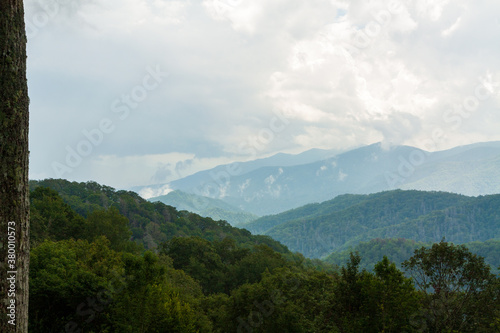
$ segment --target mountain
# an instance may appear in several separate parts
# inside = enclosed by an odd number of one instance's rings
[[[403,238],[421,242],[439,242],[443,237],[447,240],[458,244],[500,238],[500,195],[493,195],[474,197],[442,192],[434,192],[394,190],[368,195],[352,195],[340,196],[332,200],[318,204],[305,206],[273,216],[266,216],[243,226],[252,232],[268,235],[286,245],[293,251],[301,252],[307,257],[320,258],[333,252],[347,249],[361,242],[377,238]]]
[[[209,217],[215,220],[224,220],[234,226],[236,226],[256,220],[258,216],[241,210],[221,200],[196,195],[177,190],[171,192],[166,195],[156,197],[148,199],[148,201],[153,202],[159,201],[167,205],[175,207],[178,210],[185,210],[202,216]]]
[[[275,166],[283,167],[310,163],[332,157],[341,152],[340,150],[311,149],[299,154],[294,154],[278,153],[269,157],[243,162],[235,162],[230,164],[217,166],[211,169],[198,172],[194,174],[172,182],[171,183],[132,187],[131,190],[146,198],[161,196],[174,189],[195,189],[202,184],[210,184],[214,181],[216,185],[220,180],[219,178],[223,179],[227,176],[228,177],[245,174],[261,168]],[[193,193],[200,194],[195,192],[189,191]],[[150,193],[154,193],[153,197]]]
[[[200,237],[209,241],[220,241],[227,237],[234,239],[238,245],[249,248],[259,244],[264,244],[281,253],[292,254],[286,247],[267,236],[259,235],[253,235],[247,230],[233,227],[224,221],[218,221],[189,212],[179,210],[160,202],[149,202],[132,191],[117,191],[111,187],[92,182],[79,183],[60,179],[47,179],[38,181],[30,180],[30,192],[32,193],[39,188],[47,188],[56,192],[57,199],[51,196],[44,196],[42,201],[32,202],[32,208],[39,207],[38,211],[32,211],[32,237],[36,234],[44,235],[52,229],[56,229],[57,234],[70,234],[72,225],[76,231],[81,221],[70,216],[72,211],[85,219],[104,210],[116,210],[126,221],[131,233],[131,240],[149,250],[155,250],[161,244],[175,237]],[[51,213],[45,219],[39,217],[47,212]],[[65,208],[63,204],[68,205],[69,209]],[[58,203],[59,198],[64,204]],[[109,231],[110,236],[115,232]],[[75,235],[70,236],[77,239]]]
[[[278,213],[313,202],[321,202],[346,193],[357,194],[367,194],[396,189],[412,189],[428,191],[444,191],[473,196],[500,193],[500,142],[490,142],[458,147],[448,150],[436,152],[429,152],[409,146],[398,146],[386,147],[379,143],[336,154],[331,151],[311,151],[300,155],[292,156],[279,154],[267,159],[250,162],[221,166],[180,179],[167,184],[167,188],[181,190],[185,192],[222,200],[240,209],[260,216]],[[152,190],[151,186],[140,190]]]

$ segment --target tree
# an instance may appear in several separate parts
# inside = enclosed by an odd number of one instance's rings
[[[491,274],[489,266],[485,264],[483,258],[471,253],[465,246],[458,246],[442,241],[429,248],[423,248],[415,250],[415,255],[401,264],[412,277],[416,285],[424,295],[423,300],[424,311],[423,316],[428,330],[434,332],[450,331],[475,332],[488,331],[494,317],[496,293],[498,292],[494,275]]]
[[[27,332],[28,319],[29,227],[28,172],[28,114],[29,102],[27,89],[26,68],[26,39],[23,2],[19,0],[0,0],[0,258],[0,332]],[[18,273],[8,273],[14,270]],[[11,262],[6,260],[16,260]]]
[[[166,257],[160,257],[148,251],[142,257],[126,253],[123,258],[127,283],[121,292],[117,294],[111,308],[110,320],[112,325],[101,331],[111,332],[138,333],[146,332],[169,333],[211,332],[211,323],[198,304],[203,295],[200,287],[194,280],[182,271],[173,270]]]
[[[337,277],[337,283],[334,288],[335,297],[332,318],[339,332],[414,332],[412,325],[413,316],[417,309],[417,295],[411,280],[405,277],[402,272],[397,269],[395,264],[389,261],[387,257],[375,265],[375,274],[364,270],[358,270],[361,259],[358,253],[350,253],[350,259],[341,270]]]
[[[206,294],[223,291],[224,277],[224,266],[220,257],[217,253],[212,243],[204,239],[197,237],[176,237],[168,242],[163,243],[160,253],[166,254],[173,259],[173,264],[174,268],[183,270],[199,282]]]
[[[118,209],[114,207],[111,207],[107,210],[98,210],[90,213],[87,219],[86,231],[84,233],[83,238],[87,239],[91,241],[103,235],[111,241],[111,248],[118,251],[127,249],[131,235],[131,232],[129,228],[129,222],[127,218],[119,213]]]
[[[57,241],[72,238],[77,239],[82,238],[86,222],[84,218],[73,211],[69,205],[65,203],[56,191],[45,187],[39,187],[30,193],[30,239],[31,247],[33,248],[44,240],[48,239]]]
[[[375,277],[368,280],[370,290],[365,292],[371,296],[369,303],[371,306],[376,305],[374,309],[370,312],[373,318],[369,326],[376,326],[378,332],[410,332],[414,330],[413,316],[417,311],[418,304],[417,294],[411,279],[405,277],[403,273],[397,269],[396,265],[385,257],[374,266]]]
[[[90,243],[85,240],[65,240],[56,242],[47,240],[33,248],[31,255],[29,326],[29,332],[37,333],[52,332],[76,332],[93,328],[97,328],[108,321],[108,308],[116,294],[124,288],[123,265],[120,254],[109,248],[110,242],[104,237],[99,237],[94,242]]]

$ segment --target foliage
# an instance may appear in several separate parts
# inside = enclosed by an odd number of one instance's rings
[[[415,241],[401,238],[397,239],[382,239],[378,238],[365,242],[361,242],[354,247],[347,250],[332,253],[323,260],[328,263],[339,267],[345,265],[349,258],[351,252],[355,252],[359,253],[362,259],[359,265],[360,269],[365,269],[372,271],[377,263],[385,256],[391,261],[395,263],[399,269],[402,262],[410,258],[416,249],[423,247],[431,247],[432,243],[415,242]],[[490,240],[483,242],[464,243],[463,245],[467,247],[471,252],[485,258],[485,263],[489,264],[493,273],[498,274],[500,270],[496,269],[500,266],[500,240]]]
[[[307,259],[266,236],[252,236],[247,230],[234,228],[222,221],[215,221],[186,212],[179,212],[160,203],[148,203],[130,192],[121,192],[93,183],[72,183],[64,181],[49,181],[60,193],[33,182],[32,208],[35,237],[31,257],[30,288],[30,332],[316,332],[491,332],[500,327],[500,281],[490,273],[482,258],[471,253],[467,249],[442,242],[428,249],[421,248],[404,264],[413,280],[405,276],[389,258],[384,257],[374,264],[371,271],[363,269],[361,255],[350,252],[346,263],[340,262],[337,270],[325,262]],[[420,243],[401,240],[379,240],[359,247],[370,262],[377,261],[378,254],[401,248],[393,257],[400,259]],[[489,241],[482,251],[494,259],[498,243]],[[160,243],[151,250],[141,251],[134,244]],[[472,243],[478,250],[481,244]]]
[[[133,246],[127,244],[132,234],[128,225],[129,223],[128,219],[119,213],[115,207],[111,207],[107,210],[96,210],[89,214],[85,226],[84,238],[92,241],[100,236],[105,236],[110,242],[111,247],[116,250],[122,250],[129,249]]]
[[[342,332],[400,332],[413,330],[412,319],[417,310],[417,294],[410,279],[406,278],[386,257],[375,266],[375,274],[359,269],[361,258],[358,254],[351,253],[350,260],[337,276],[337,283],[334,288],[335,296],[333,316],[336,327]]]
[[[221,200],[202,196],[177,190],[175,190],[165,195],[148,199],[150,202],[154,202],[158,201],[171,206],[176,207],[179,211],[186,210],[203,216],[210,217],[215,220],[224,220],[235,226],[240,226],[245,223],[252,221],[258,218],[258,216],[244,211]]]
[[[117,281],[115,277],[123,272],[119,254],[109,248],[109,241],[103,237],[99,237],[93,244],[83,240],[65,240],[57,242],[46,240],[31,251],[30,277],[30,305],[29,309],[30,327],[30,332],[56,332],[73,322],[82,327],[86,326],[91,317],[94,325],[103,320],[102,316],[96,317],[93,306],[99,307],[97,299],[106,299],[102,292],[114,288]],[[74,318],[75,313],[82,315],[78,318]]]
[[[202,297],[197,284],[187,276],[183,276],[186,280],[183,285],[179,286],[176,281],[169,278],[173,271],[172,267],[161,261],[159,257],[149,251],[142,257],[127,254],[123,259],[127,284],[116,296],[110,310],[111,323],[108,329],[114,332],[180,332],[197,332],[201,329],[209,332],[211,324],[205,316],[199,313],[198,302],[194,297]]]
[[[151,203],[133,192],[127,191],[117,191],[113,188],[92,182],[80,183],[59,179],[47,179],[40,181],[30,181],[30,187],[33,193],[38,188],[47,187],[57,192],[64,202],[68,205],[77,213],[86,218],[91,217],[93,212],[100,211],[109,211],[113,207],[117,209],[119,213],[128,219],[132,236],[131,240],[151,250],[157,249],[158,245],[177,236],[197,236],[211,241],[224,239],[226,237],[232,238],[240,244],[249,248],[257,244],[265,244],[277,251],[284,253],[289,253],[288,249],[280,243],[267,236],[255,236],[246,230],[233,227],[225,221],[217,221],[184,211],[180,212],[175,209],[160,202]]]
[[[403,266],[412,277],[416,285],[425,296],[423,300],[424,304],[424,319],[428,329],[437,332],[445,331],[476,332],[485,327],[483,324],[493,318],[494,312],[495,291],[490,287],[496,285],[495,278],[490,272],[490,268],[485,264],[483,258],[471,253],[466,247],[455,245],[442,241],[433,245],[430,249],[423,247],[415,251],[414,256],[404,262]]]
[[[500,238],[500,195],[494,195],[475,197],[468,197],[451,193],[395,190],[368,195],[354,195],[344,196],[319,204],[309,205],[276,215],[262,218],[244,226],[251,231],[264,233],[286,245],[293,251],[297,251],[311,258],[321,258],[333,252],[346,250],[362,242],[377,238],[403,238],[426,243],[439,242],[443,236],[456,243],[463,243]]]
[[[79,238],[83,235],[85,227],[85,221],[83,217],[73,211],[69,205],[64,202],[57,192],[48,188],[39,187],[30,193],[30,206],[31,214],[30,223],[31,229],[30,237],[31,247],[41,242],[45,239],[56,240],[54,241],[72,238]]]

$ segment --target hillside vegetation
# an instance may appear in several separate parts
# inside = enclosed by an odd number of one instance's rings
[[[57,204],[63,206],[64,202],[72,210],[86,219],[103,210],[116,212],[127,219],[131,234],[131,240],[147,249],[156,249],[158,245],[175,237],[194,236],[201,237],[210,241],[217,240],[230,236],[242,244],[252,245],[259,244],[265,244],[282,253],[290,252],[283,245],[267,236],[253,235],[247,230],[233,227],[225,221],[218,221],[185,211],[180,212],[173,207],[157,202],[152,203],[142,198],[134,192],[128,191],[116,191],[110,187],[93,182],[80,183],[57,179],[49,179],[40,181],[30,181],[30,187],[32,191],[38,188],[48,188],[54,190],[61,199],[50,199],[62,201]],[[67,229],[68,222],[61,220],[60,225]],[[56,229],[54,223],[44,222],[47,226]],[[42,198],[40,204],[46,206],[47,202]],[[73,217],[63,217],[69,220]],[[32,196],[32,201],[37,198]]]
[[[349,261],[351,252],[360,254],[361,259],[359,266],[362,269],[373,270],[376,264],[385,256],[391,261],[395,263],[397,267],[401,268],[401,263],[408,259],[413,255],[415,250],[424,247],[430,247],[433,243],[425,243],[399,238],[401,239],[373,239],[367,242],[362,242],[351,248],[339,252],[335,252],[331,254],[324,259],[326,262],[339,267],[344,265]],[[472,252],[484,258],[486,263],[491,267],[492,272],[498,274],[500,265],[500,240],[488,240],[483,242],[474,242],[462,244]]]
[[[321,258],[333,252],[345,250],[361,242],[365,242],[376,238],[403,238],[426,243],[438,242],[442,239],[458,244],[500,238],[500,195],[472,197],[442,192],[407,191],[396,190],[367,195],[345,195],[320,204],[308,205],[276,215],[261,218],[244,226],[250,231],[268,235],[286,245],[293,251],[297,251],[310,258]]]
[[[336,270],[332,265],[291,253],[285,246],[267,236],[253,236],[247,230],[234,228],[224,221],[215,221],[159,203],[150,203],[132,192],[120,191],[92,182],[78,183],[61,180],[31,181],[31,246],[29,332],[123,332],[128,333],[179,332],[335,332],[488,332],[500,329],[500,282],[483,260],[466,248],[443,242],[419,249],[403,263],[405,274],[386,257],[377,262],[372,271],[362,270],[360,256],[350,253],[347,262]],[[412,280],[406,275],[425,278]]]
[[[233,206],[221,200],[211,198],[176,190],[164,195],[148,199],[148,201],[153,202],[159,201],[163,203],[174,207],[178,210],[185,210],[202,216],[209,217],[215,220],[224,220],[234,226],[237,226],[256,220],[258,216],[244,211]]]

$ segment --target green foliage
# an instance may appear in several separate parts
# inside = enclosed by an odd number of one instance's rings
[[[178,285],[176,280],[172,280],[171,276],[177,273],[168,265],[161,261],[159,257],[150,252],[146,252],[142,258],[132,255],[127,255],[123,258],[127,283],[126,288],[117,294],[110,310],[111,319],[109,329],[114,332],[159,332],[188,332],[209,331],[211,325],[207,318],[199,312],[199,302],[193,296],[200,297],[199,287],[189,276],[183,275],[184,281],[182,285]]]
[[[38,187],[30,194],[30,242],[32,247],[46,239],[55,240],[60,240],[72,238],[78,239],[83,235],[85,228],[85,219],[73,211],[69,205],[64,202],[57,192],[48,188]]]
[[[240,226],[245,223],[252,221],[258,218],[258,216],[241,210],[221,200],[202,196],[177,190],[165,195],[148,199],[151,202],[158,201],[171,206],[176,207],[179,211],[184,210],[192,212],[206,217],[210,217],[215,220],[224,220],[235,226]]]
[[[222,293],[227,293],[239,286],[248,283],[260,282],[263,272],[271,272],[277,268],[292,265],[282,255],[265,245],[257,245],[252,250],[238,246],[234,240],[226,238],[221,241],[210,242],[199,237],[176,237],[162,245],[160,252],[172,258],[174,268],[183,270],[199,282],[205,294]]]
[[[234,228],[223,221],[216,221],[186,212],[180,212],[161,203],[149,203],[131,192],[119,191],[93,183],[72,183],[60,180],[43,181],[60,192],[45,188],[38,182],[33,182],[32,203],[34,239],[31,257],[30,288],[30,332],[318,332],[491,332],[500,328],[500,280],[491,274],[483,259],[462,247],[442,242],[427,249],[421,248],[404,264],[413,279],[405,277],[392,260],[400,260],[421,244],[400,239],[386,240],[379,239],[358,245],[365,259],[358,254],[342,254],[333,261],[341,267],[337,271],[323,261],[307,259],[266,236],[252,236],[247,230]],[[496,258],[500,241],[489,241],[484,244],[472,243],[472,247],[491,258]],[[155,250],[142,252],[134,246],[137,242]],[[344,198],[343,204],[355,203],[357,196]],[[373,263],[370,271],[364,269],[363,260]],[[370,196],[366,196],[355,204],[363,205]],[[378,256],[393,251],[392,258]]]
[[[40,181],[30,181],[30,187],[32,191],[42,187],[47,187],[56,191],[63,200],[67,204],[76,212],[82,216],[87,218],[97,211],[107,211],[115,207],[120,214],[127,218],[129,222],[128,226],[132,231],[132,240],[150,250],[155,250],[158,245],[175,237],[196,236],[212,241],[221,240],[227,237],[233,238],[239,244],[250,248],[257,244],[265,244],[281,253],[290,253],[287,247],[267,236],[253,236],[249,231],[233,227],[225,221],[217,221],[184,211],[180,212],[175,209],[160,202],[151,203],[133,192],[127,191],[117,191],[110,187],[101,185],[94,182],[79,183],[58,179],[48,179]]]
[[[359,265],[360,269],[365,269],[372,271],[376,263],[380,261],[386,255],[390,261],[395,263],[399,269],[402,262],[410,258],[416,249],[423,247],[431,247],[433,243],[414,242],[416,241],[400,238],[398,239],[373,239],[367,242],[361,242],[354,247],[340,252],[334,252],[324,259],[324,261],[334,266],[343,266],[349,259],[350,252],[357,252],[363,258]],[[483,242],[475,242],[461,244],[466,247],[473,253],[485,258],[485,262],[489,264],[493,273],[498,274],[499,270],[496,268],[500,266],[500,240],[490,240]]]
[[[410,332],[414,330],[412,322],[418,306],[417,301],[417,294],[410,279],[406,278],[386,257],[375,266],[375,274],[359,269],[360,258],[358,254],[351,253],[350,260],[337,277],[337,283],[334,288],[335,296],[333,317],[337,328],[342,332]]]
[[[265,273],[261,282],[252,284],[245,284],[234,290],[228,299],[218,299],[219,303],[224,302],[225,315],[215,322],[215,332],[329,332],[333,327],[329,319],[332,311],[331,306],[333,298],[333,279],[324,273],[313,271],[304,271],[299,269],[279,268],[273,274]]]
[[[242,225],[253,233],[260,234],[266,233],[269,230],[276,226],[295,220],[302,220],[309,218],[316,217],[343,210],[366,200],[369,197],[365,195],[358,195],[344,194],[336,197],[332,200],[321,203],[308,204],[294,209],[289,210],[279,214],[264,216],[255,220]]]
[[[412,277],[416,285],[425,296],[423,316],[428,329],[437,332],[446,331],[477,332],[485,329],[485,322],[488,323],[494,315],[495,299],[499,294],[491,286],[497,286],[496,278],[490,273],[490,268],[484,262],[483,258],[471,253],[466,247],[455,245],[442,241],[433,245],[430,249],[423,247],[415,251],[414,256],[404,262],[403,266]]]
[[[129,228],[129,222],[127,218],[120,214],[118,210],[114,207],[111,207],[107,210],[97,210],[90,213],[87,219],[86,227],[83,236],[87,240],[92,241],[98,237],[104,236],[110,241],[111,247],[115,250],[124,250],[131,247],[128,243],[132,233]]]
[[[500,195],[494,195],[477,197],[468,197],[451,193],[395,190],[368,195],[341,197],[319,204],[309,205],[276,215],[262,218],[244,226],[254,232],[262,232],[286,245],[293,251],[299,251],[307,257],[321,258],[333,252],[346,250],[362,242],[377,238],[404,238],[426,243],[439,242],[443,236],[456,243],[462,243],[500,238]]]
[[[161,252],[167,255],[173,259],[174,268],[183,270],[198,281],[199,281],[205,293],[210,293],[221,292],[223,288],[224,267],[220,257],[212,244],[208,241],[198,237],[177,237],[163,244]]]
[[[56,242],[46,240],[38,246],[32,250],[30,260],[30,305],[29,309],[30,327],[30,332],[55,332],[60,330],[68,324],[75,321],[82,327],[86,326],[89,317],[94,321],[93,325],[104,320],[103,317],[95,318],[95,311],[86,307],[88,301],[95,305],[97,296],[102,292],[114,287],[115,276],[120,275],[122,271],[120,255],[109,248],[109,242],[105,237],[101,237],[92,243],[81,240],[67,240]],[[87,317],[74,318],[75,312]]]

